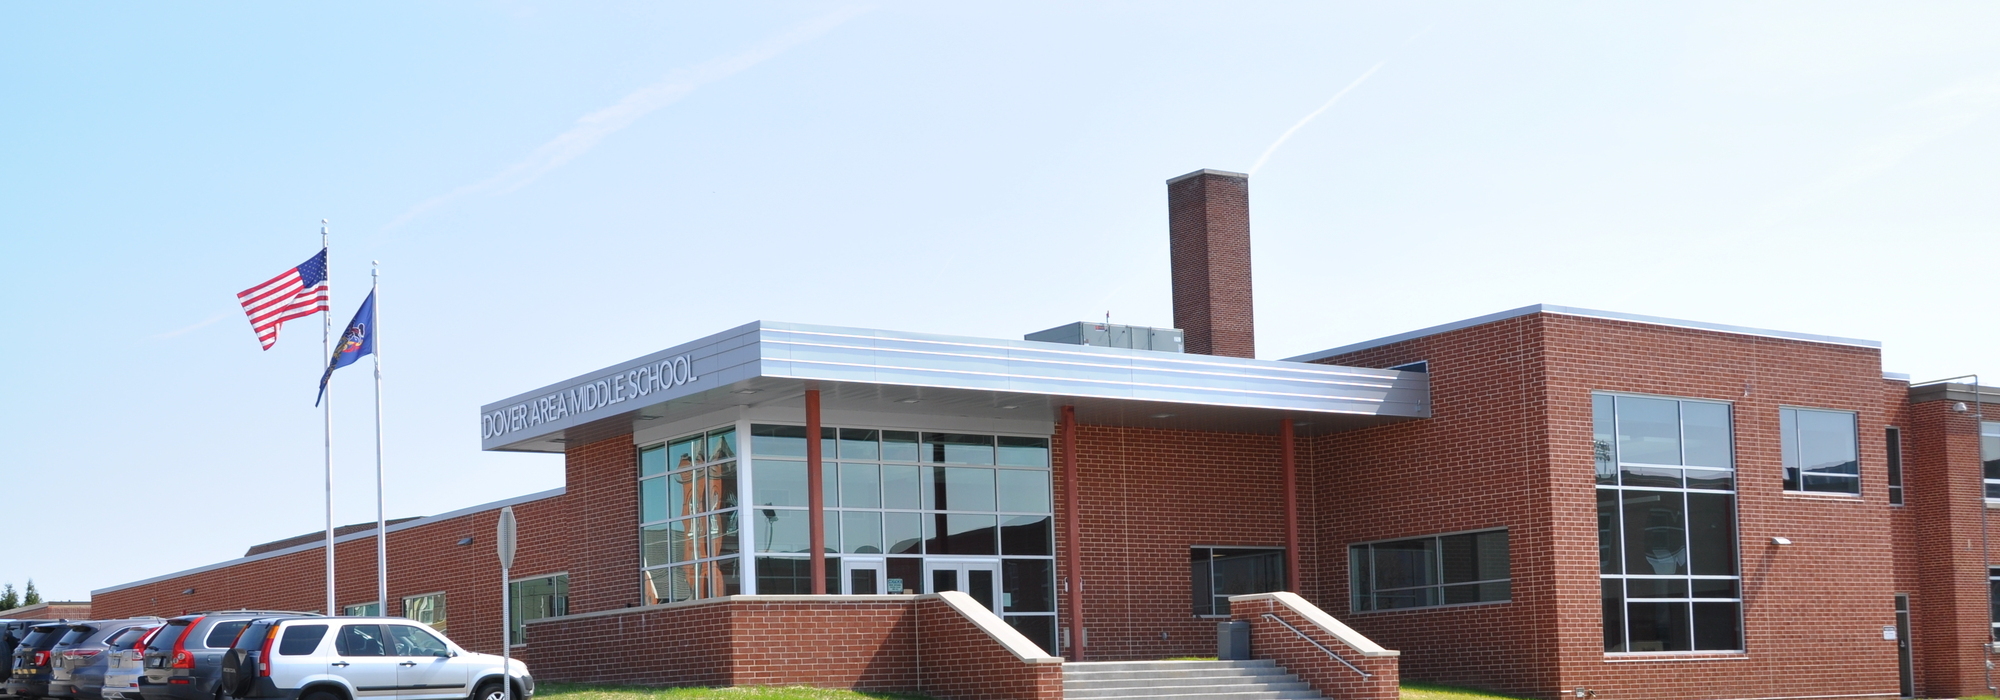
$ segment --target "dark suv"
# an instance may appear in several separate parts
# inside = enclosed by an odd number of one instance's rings
[[[56,622],[55,620],[37,620],[5,619],[0,621],[0,683],[4,683],[12,674],[12,657],[14,649],[21,643],[28,634],[31,626],[38,624]],[[4,693],[4,686],[0,686],[0,693]]]
[[[191,614],[169,619],[164,627],[152,637],[143,655],[144,673],[139,680],[139,691],[143,700],[213,700],[217,697],[221,658],[230,648],[236,637],[252,620],[270,617],[312,617],[310,613],[238,610]]]
[[[111,640],[125,634],[134,639],[148,628],[164,622],[159,618],[134,618],[127,619],[72,622],[68,631],[50,651],[51,660],[47,696],[53,698],[84,698],[98,700],[97,691],[101,686],[104,665],[109,659],[103,654],[112,647]],[[96,679],[95,687],[83,688],[91,676]]]
[[[6,694],[30,698],[38,698],[46,695],[51,674],[51,650],[69,630],[69,623],[64,622],[34,624],[28,628],[28,633],[14,650],[12,660],[12,672],[4,687]]]

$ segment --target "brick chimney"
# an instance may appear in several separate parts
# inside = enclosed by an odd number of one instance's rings
[[[1168,180],[1174,324],[1185,332],[1185,352],[1247,358],[1255,357],[1249,224],[1246,174],[1204,169]]]

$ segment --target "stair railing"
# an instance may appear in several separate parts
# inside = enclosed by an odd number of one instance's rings
[[[1263,613],[1262,617],[1275,621],[1292,631],[1302,639],[1323,651],[1329,656],[1359,674],[1365,678],[1372,678],[1372,674],[1365,672],[1343,658],[1332,650],[1323,645],[1292,625],[1272,613]]]

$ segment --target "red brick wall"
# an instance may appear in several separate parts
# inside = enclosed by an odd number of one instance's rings
[[[493,547],[498,510],[490,510],[389,532],[390,598],[386,614],[402,614],[402,597],[439,592],[446,593],[447,636],[469,650],[500,653],[500,630],[501,574]],[[324,549],[315,548],[95,595],[93,607],[102,616],[177,615],[201,610],[252,609],[319,611],[325,604]],[[558,496],[515,505],[521,542],[513,571],[515,578],[562,571],[568,567],[564,497]],[[372,537],[336,544],[337,603],[344,606],[377,598],[376,544]],[[456,544],[465,537],[474,538],[471,545]]]
[[[1079,447],[1084,625],[1088,631],[1086,661],[1141,660],[1215,653],[1215,625],[1224,619],[1194,617],[1188,556],[1192,545],[1281,547],[1285,544],[1279,450],[1274,417],[1272,435],[1158,430],[1080,424]],[[1056,498],[1059,591],[1062,579],[1071,575],[1066,566],[1065,506]],[[1307,587],[1312,586],[1313,549],[1309,538],[1301,553]],[[1312,498],[1302,498],[1301,510],[1310,513]]]
[[[644,602],[641,589],[637,467],[638,451],[628,434],[566,447],[566,493],[579,507],[570,510],[571,526],[567,531],[573,553],[570,565],[570,613],[583,613],[637,606]]]
[[[627,612],[557,618],[529,623],[529,644],[522,655],[540,680],[662,686],[795,685],[877,691],[911,692],[957,700],[1058,700],[1062,696],[1060,663],[1028,663],[1015,656],[936,595],[922,596],[843,596],[812,599],[802,596],[743,596],[637,609]]]
[[[1232,619],[1251,623],[1251,650],[1254,658],[1274,660],[1331,700],[1397,700],[1400,696],[1398,656],[1369,656],[1289,605],[1273,597],[1254,600],[1231,601]],[[1337,653],[1346,664],[1331,657],[1314,642]],[[1283,620],[1291,629],[1265,618],[1269,613]]]
[[[1922,560],[1917,512],[1908,504],[1924,487],[1915,482],[1909,468],[1914,441],[1911,431],[1911,413],[1908,398],[1909,382],[1884,379],[1883,384],[1883,413],[1886,427],[1894,426],[1902,429],[1905,505],[1890,508],[1891,536],[1891,551],[1894,561],[1894,592],[1908,594],[1911,601],[1911,633],[1905,641],[1912,644],[1914,686],[1919,697],[1925,696],[1926,683],[1921,649],[1915,646],[1916,641],[1925,638],[1927,634],[1917,610],[1923,599],[1920,571]],[[1871,439],[1864,424],[1863,440]]]
[[[1909,428],[1905,434],[1906,507],[1914,516],[1915,549],[1919,561],[1917,595],[1913,595],[1913,639],[1923,681],[1920,692],[1930,696],[1987,695],[1984,643],[1990,640],[1987,580],[1983,561],[1972,555],[1983,539],[1984,497],[1977,422],[1972,414],[1952,411],[1952,401],[1939,400],[1909,406]]]
[[[1581,533],[1558,533],[1552,526],[1547,440],[1546,360],[1542,325],[1532,317],[1512,319],[1376,348],[1327,360],[1331,364],[1383,368],[1428,359],[1433,418],[1318,437],[1313,441],[1314,499],[1321,504],[1313,529],[1322,548],[1317,589],[1307,598],[1382,646],[1401,651],[1400,674],[1404,678],[1469,686],[1527,695],[1544,695],[1557,684],[1557,634],[1596,634],[1597,602],[1593,578],[1586,630],[1562,629],[1555,576],[1557,547],[1568,547],[1586,555],[1595,551],[1594,495],[1585,492],[1593,511],[1579,523]],[[1352,543],[1501,527],[1509,529],[1513,602],[1478,606],[1351,613],[1347,547]],[[1587,449],[1591,439],[1587,415],[1582,438]]]
[[[1432,420],[1328,436],[1319,443],[1322,545],[1329,553],[1346,543],[1506,525],[1511,531],[1513,602],[1500,605],[1348,615],[1341,620],[1403,654],[1402,671],[1407,678],[1468,684],[1543,698],[1584,686],[1610,697],[1749,697],[1896,693],[1895,643],[1881,640],[1880,628],[1894,622],[1891,597],[1896,585],[1880,426],[1887,424],[1878,350],[1553,314],[1534,314],[1329,358],[1327,363],[1379,367],[1429,359],[1435,412]],[[1590,393],[1592,389],[1732,401],[1734,405],[1740,560],[1744,577],[1746,653],[1700,659],[1604,655],[1597,572]],[[1860,500],[1782,494],[1778,413],[1781,405],[1858,411],[1864,493]],[[1329,610],[1346,610],[1346,557],[1326,556],[1322,567]],[[1768,544],[1773,535],[1796,542],[1782,549]]]
[[[1060,700],[1063,696],[1061,663],[1026,663],[996,641],[985,631],[939,596],[926,596],[915,601],[913,613],[917,621],[917,659],[922,683],[915,690],[928,696],[966,700]],[[995,616],[987,622],[1004,624]]]
[[[1169,183],[1169,213],[1174,322],[1184,333],[1184,351],[1191,353],[1239,357],[1255,357],[1247,177],[1201,173]]]

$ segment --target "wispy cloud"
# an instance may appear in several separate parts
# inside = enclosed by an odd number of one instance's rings
[[[174,338],[194,331],[213,324],[232,315],[232,312],[225,311],[193,324],[177,329],[146,337],[150,340],[160,340]]]
[[[531,152],[528,157],[485,179],[420,202],[384,226],[385,231],[399,228],[418,216],[453,201],[474,194],[503,194],[523,188],[548,172],[588,152],[603,139],[627,127],[648,114],[676,102],[705,85],[733,76],[820,36],[872,8],[859,6],[845,8],[793,27],[742,52],[672,72],[660,80],[632,92],[614,104],[583,116],[568,130]]]
[[[1268,147],[1249,170],[1248,174],[1254,175],[1285,142],[1295,133],[1331,107],[1352,90],[1359,86],[1387,63],[1387,60],[1378,63],[1337,93],[1320,107],[1296,123]]]
[[[1247,172],[1253,176],[1291,136],[1333,106],[1343,97],[1366,81],[1388,63],[1388,59],[1384,59],[1339,91],[1317,109],[1303,118],[1286,131],[1264,151]],[[1428,26],[1404,40],[1399,46],[1405,46],[1430,31],[1433,27]]]

